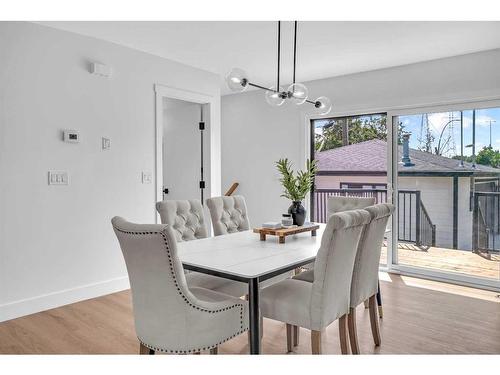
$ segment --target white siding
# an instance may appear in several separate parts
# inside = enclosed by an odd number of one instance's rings
[[[451,248],[453,247],[453,177],[399,177],[399,189],[420,190],[422,201],[432,221],[436,226],[436,246]],[[459,188],[458,233],[458,248],[463,249],[470,250],[472,245],[472,213],[469,209],[469,178],[459,178]]]

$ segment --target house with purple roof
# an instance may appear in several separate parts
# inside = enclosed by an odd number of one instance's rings
[[[399,231],[398,236],[399,240],[414,243],[420,246],[432,246],[468,250],[475,250],[481,247],[481,242],[495,240],[499,230],[498,215],[493,215],[492,207],[487,207],[487,201],[479,201],[482,192],[498,191],[500,170],[489,166],[478,165],[429,153],[407,147],[408,151],[404,152],[401,144],[398,148],[399,158],[397,175],[399,208],[398,217]],[[375,139],[315,153],[318,166],[313,196],[313,216],[316,221],[324,221],[324,209],[327,197],[333,195],[360,196],[374,196],[379,203],[387,200],[387,144],[385,140]],[[484,228],[474,231],[473,224],[474,215],[479,215]]]

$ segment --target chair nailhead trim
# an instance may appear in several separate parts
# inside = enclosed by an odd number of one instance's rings
[[[213,345],[202,348],[186,350],[174,350],[154,347],[142,341],[141,337],[137,337],[140,343],[152,350],[170,353],[184,353],[182,354],[197,352],[203,350],[208,350],[214,348],[223,343],[243,333],[249,329],[244,327],[243,316],[244,307],[243,309],[243,304],[239,303],[220,309],[212,310],[200,307],[192,303],[185,295],[180,288],[176,276],[173,265],[170,249],[165,231],[137,232],[125,231],[115,227],[115,229],[122,233],[133,235],[148,235],[159,234],[162,236],[165,246],[165,248],[169,262],[169,267],[177,290],[188,306],[200,311],[212,314],[230,310],[237,307],[240,307],[240,331],[233,335]]]

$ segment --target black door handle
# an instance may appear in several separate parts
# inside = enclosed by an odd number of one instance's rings
[[[168,188],[164,188],[163,191],[164,194],[168,194],[169,193],[169,189]]]

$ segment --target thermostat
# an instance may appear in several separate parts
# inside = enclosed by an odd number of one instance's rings
[[[74,130],[64,130],[63,135],[64,133],[63,140],[66,142],[75,143],[79,143],[80,141],[80,136],[78,131]]]

